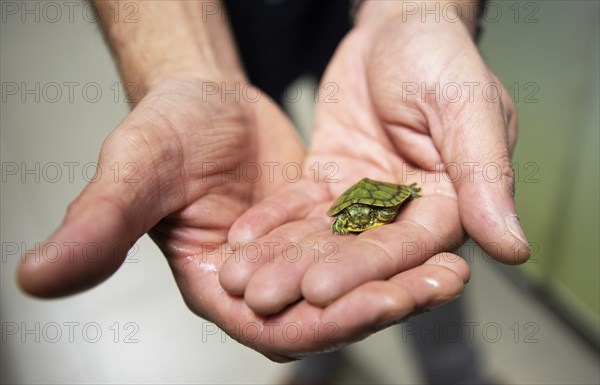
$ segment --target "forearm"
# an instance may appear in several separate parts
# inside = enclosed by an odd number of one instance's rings
[[[224,9],[218,1],[142,1],[120,0],[116,1],[95,0],[105,35],[111,47],[124,82],[134,82],[143,96],[154,85],[166,80],[182,78],[215,79],[236,79],[244,77],[224,13]],[[135,9],[135,13],[127,20],[115,18],[115,7],[125,8],[125,2],[128,9]]]
[[[423,23],[436,23],[440,24],[449,23],[453,24],[462,23],[467,29],[472,36],[475,36],[478,13],[482,3],[482,0],[456,0],[422,1],[397,0],[393,1],[363,0],[358,0],[355,6],[355,21],[357,26],[370,25],[376,25],[391,20],[396,23],[405,23],[411,20],[417,20]]]

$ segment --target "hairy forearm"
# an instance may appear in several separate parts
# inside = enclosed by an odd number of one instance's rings
[[[224,11],[219,1],[168,1],[95,0],[103,29],[117,62],[122,77],[125,82],[135,82],[143,96],[153,85],[166,80],[191,77],[201,79],[238,78],[243,76]],[[115,17],[115,7],[135,9],[135,13],[126,20]]]
[[[449,0],[427,1],[401,0],[386,1],[376,0],[358,0],[355,6],[356,13],[355,20],[357,26],[368,25],[376,25],[383,22],[391,20],[396,23],[406,23],[407,21],[416,19],[424,23],[459,23],[463,23],[473,37],[476,30],[477,16],[481,2],[477,0]]]

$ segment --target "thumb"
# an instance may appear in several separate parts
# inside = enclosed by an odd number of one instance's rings
[[[62,223],[49,238],[32,253],[26,255],[17,271],[18,281],[23,290],[32,295],[42,297],[56,297],[75,293],[93,287],[113,274],[123,262],[130,247],[165,215],[168,208],[160,205],[158,187],[158,170],[153,169],[147,138],[142,135],[119,128],[110,135],[103,145],[95,177],[70,205]]]
[[[503,263],[516,264],[525,262],[529,256],[528,242],[521,228],[514,201],[514,177],[511,159],[512,148],[516,139],[516,113],[510,99],[501,98],[495,102],[480,100],[463,107],[458,115],[451,120],[452,126],[447,128],[441,147],[442,159],[457,191],[460,215],[464,228],[472,239],[489,255]],[[507,92],[503,89],[502,95],[506,96]]]

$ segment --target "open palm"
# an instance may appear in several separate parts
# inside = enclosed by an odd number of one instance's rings
[[[234,253],[226,241],[230,227],[247,208],[280,190],[285,182],[282,173],[269,173],[269,168],[302,162],[304,151],[291,125],[274,104],[265,99],[254,103],[224,98],[219,94],[208,96],[199,80],[169,82],[153,89],[107,139],[102,148],[99,163],[99,171],[117,164],[131,172],[117,181],[111,174],[100,172],[71,205],[62,224],[47,241],[70,249],[60,253],[70,257],[51,262],[29,254],[19,270],[20,285],[29,293],[43,297],[52,297],[74,293],[91,287],[113,274],[122,263],[129,247],[147,231],[166,256],[187,305],[197,314],[215,323],[233,338],[275,360],[284,361],[316,351],[330,349],[355,340],[395,320],[398,314],[409,315],[415,307],[412,299],[402,291],[372,285],[366,292],[379,301],[368,317],[347,317],[359,309],[352,305],[353,298],[325,309],[301,301],[278,314],[266,317],[256,313],[239,297],[225,292],[217,279],[221,264]],[[85,258],[85,248],[92,243],[101,249],[101,258],[92,262]],[[452,285],[455,296],[463,285]]]
[[[355,29],[343,41],[329,65],[322,83],[322,89],[333,86],[337,92],[317,105],[312,145],[304,164],[303,178],[249,210],[233,227],[229,235],[230,243],[252,242],[264,258],[248,257],[243,248],[225,264],[219,276],[223,287],[231,293],[244,296],[250,307],[261,314],[273,314],[302,299],[321,307],[344,300],[349,294],[359,298],[363,289],[374,282],[396,284],[415,296],[431,299],[426,293],[432,279],[415,267],[426,261],[441,260],[436,254],[456,249],[466,238],[465,230],[493,256],[504,262],[519,263],[527,257],[527,248],[497,217],[514,217],[510,155],[516,136],[515,110],[507,97],[491,102],[481,97],[455,99],[451,102],[426,93],[414,92],[414,85],[431,90],[442,82],[496,82],[476,51],[466,30],[451,34],[422,24],[407,33],[406,26],[383,26],[375,30]],[[392,224],[370,230],[359,235],[339,236],[330,233],[331,219],[324,215],[334,199],[350,186],[364,177],[399,183],[419,183],[423,197],[408,203]],[[493,162],[500,170],[500,178],[492,181],[479,171]],[[446,253],[446,264],[454,273],[464,271],[462,261]],[[409,272],[419,278],[407,282],[399,277]],[[356,307],[368,308],[369,296]],[[468,275],[457,274],[454,278],[458,283]],[[447,289],[437,287],[436,296]]]

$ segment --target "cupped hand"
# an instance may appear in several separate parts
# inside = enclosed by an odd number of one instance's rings
[[[18,270],[19,281],[24,291],[39,297],[54,297],[71,294],[94,286],[114,273],[124,260],[128,249],[141,235],[148,232],[166,256],[185,301],[192,311],[216,324],[233,338],[274,360],[285,361],[316,351],[332,349],[361,338],[414,312],[445,301],[459,294],[469,269],[462,265],[453,264],[447,269],[449,256],[432,259],[419,270],[399,274],[388,282],[371,282],[325,310],[302,300],[275,316],[261,316],[248,307],[243,298],[226,293],[219,283],[218,273],[224,260],[233,253],[226,239],[231,225],[251,205],[278,191],[284,181],[280,173],[268,173],[277,165],[301,163],[304,151],[291,125],[274,104],[264,97],[241,100],[214,91],[215,82],[210,82],[211,92],[198,80],[165,82],[151,90],[103,144],[96,177],[70,206],[63,222],[45,243],[64,248],[59,259],[40,258],[44,245],[35,254],[29,254]],[[116,165],[129,171],[117,181],[107,170]],[[102,251],[92,260],[86,256],[89,250]],[[247,95],[259,95],[255,89],[248,89]],[[432,284],[421,280],[422,275],[430,277]]]
[[[69,207],[63,222],[48,240],[58,243],[76,242],[71,252],[75,256],[52,263],[30,256],[19,270],[20,283],[27,292],[42,296],[69,294],[96,284],[111,275],[121,263],[127,251],[148,230],[173,263],[180,253],[194,254],[194,250],[205,242],[224,243],[230,226],[238,216],[254,202],[276,188],[282,179],[261,179],[262,183],[253,183],[235,174],[246,164],[258,165],[265,162],[300,159],[304,151],[287,120],[269,101],[254,103],[240,102],[231,95],[226,98],[213,87],[225,87],[225,83],[196,80],[174,80],[155,86],[108,137],[103,144],[95,177]],[[94,263],[87,263],[80,253],[92,243],[99,246],[101,259]],[[268,140],[278,141],[278,147],[268,147]],[[108,172],[116,168],[122,173]],[[207,93],[208,83],[213,91]]]
[[[227,261],[220,273],[220,281],[227,292],[244,296],[249,307],[262,314],[274,314],[301,299],[318,306],[333,305],[370,282],[386,280],[400,273],[417,273],[415,268],[439,253],[457,249],[469,235],[487,252],[501,262],[513,264],[524,262],[528,256],[527,244],[518,224],[513,198],[513,180],[510,160],[516,137],[516,119],[513,105],[503,88],[481,59],[469,33],[462,23],[423,23],[417,18],[407,18],[403,24],[394,19],[369,26],[358,25],[341,43],[324,76],[321,89],[334,89],[338,92],[317,104],[312,144],[304,165],[302,178],[249,210],[234,225],[229,234],[230,243],[250,246],[239,248],[235,256]],[[325,213],[335,198],[363,177],[398,183],[418,183],[422,188],[422,197],[407,203],[392,224],[372,229],[358,235],[336,236],[329,229],[332,220]],[[453,258],[450,265],[463,263]],[[492,94],[481,94],[484,88]],[[427,275],[420,278],[427,283]]]

